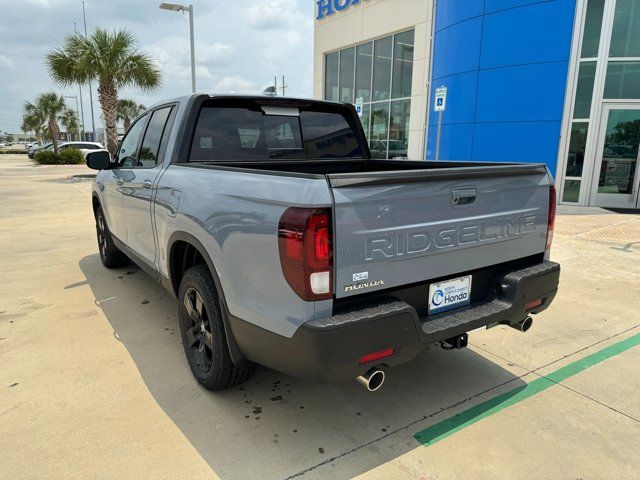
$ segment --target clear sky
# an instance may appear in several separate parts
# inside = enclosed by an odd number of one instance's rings
[[[310,96],[312,92],[313,32],[313,0],[190,0],[194,4],[195,18],[197,89],[203,92],[260,92],[274,81],[272,77],[286,75],[287,95]],[[65,95],[78,95],[78,88],[60,88],[50,80],[44,62],[44,55],[74,30],[74,21],[82,32],[82,0],[0,0],[0,130],[19,134],[24,102],[34,100],[39,93],[52,90]],[[121,92],[120,97],[133,98],[148,106],[164,98],[191,93],[188,15],[159,9],[160,0],[85,0],[88,31],[98,27],[113,29],[125,28],[137,35],[139,48],[155,59],[163,75],[163,86],[150,95],[131,88]],[[83,88],[85,128],[91,130],[88,89]],[[96,128],[103,126],[94,86],[94,104]],[[67,99],[69,106],[75,109],[75,99]]]

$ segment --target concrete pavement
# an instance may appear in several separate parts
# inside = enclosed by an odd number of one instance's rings
[[[470,334],[470,348],[460,351],[429,350],[407,365],[394,369],[383,390],[371,395],[353,382],[327,386],[303,382],[261,367],[249,382],[217,395],[204,390],[193,380],[184,356],[177,327],[175,301],[135,266],[111,271],[102,267],[98,258],[90,199],[90,180],[72,176],[88,174],[85,166],[37,166],[24,156],[0,155],[0,392],[0,478],[316,478],[417,479],[638,478],[640,466],[640,376],[637,372],[640,347],[631,348],[426,447],[418,442],[413,434],[507,392],[520,388],[590,354],[640,333],[640,215],[616,215],[599,209],[559,212],[552,259],[562,263],[561,289],[552,307],[538,317],[527,335],[502,327]]]

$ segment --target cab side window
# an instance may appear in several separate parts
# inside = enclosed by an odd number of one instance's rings
[[[151,116],[142,144],[139,155],[139,166],[148,168],[153,167],[159,162],[158,157],[162,138],[169,115],[171,111],[171,107],[165,107],[154,111]]]
[[[115,162],[117,167],[128,168],[133,168],[139,166],[138,151],[138,147],[148,119],[148,115],[145,115],[138,120],[129,130],[123,139],[116,156]]]

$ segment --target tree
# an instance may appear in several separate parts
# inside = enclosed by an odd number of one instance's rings
[[[58,141],[60,138],[60,129],[58,123],[63,121],[68,116],[70,111],[65,104],[63,96],[58,95],[54,92],[48,92],[38,96],[35,103],[26,103],[23,118],[23,128],[28,127],[36,133],[36,136],[41,135],[49,138],[53,144],[54,152],[58,154]]]
[[[84,83],[94,79],[98,84],[98,94],[105,125],[108,149],[113,155],[117,147],[117,114],[118,90],[126,86],[135,86],[147,91],[157,89],[161,82],[160,72],[146,54],[137,51],[133,34],[125,30],[109,31],[97,28],[89,37],[74,35],[67,36],[63,44],[47,55],[46,60],[52,78],[61,85],[70,86],[76,83]]]
[[[33,132],[38,142],[42,142],[43,126],[45,121],[42,112],[38,111],[35,105],[27,102],[24,108],[23,119],[21,127],[24,132]]]
[[[117,106],[117,120],[123,122],[124,128],[126,132],[129,128],[133,119],[134,119],[147,108],[143,104],[138,104],[135,100],[129,99],[119,99]]]
[[[65,113],[60,119],[61,123],[65,128],[66,132],[73,135],[73,140],[79,133],[79,123],[78,118],[76,114],[73,110],[68,109]]]

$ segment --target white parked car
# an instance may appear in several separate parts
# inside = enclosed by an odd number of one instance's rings
[[[100,150],[104,149],[103,145],[98,142],[89,142],[73,141],[68,142],[64,142],[60,143],[58,147],[59,151],[69,148],[74,148],[80,150],[84,157],[91,151]],[[53,151],[53,145],[47,148]]]

